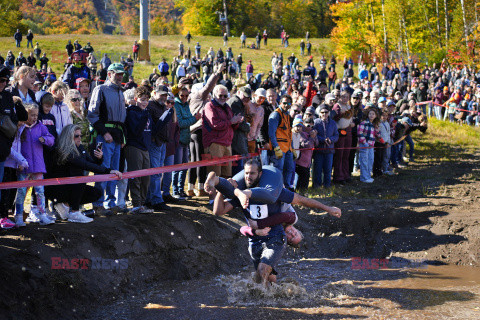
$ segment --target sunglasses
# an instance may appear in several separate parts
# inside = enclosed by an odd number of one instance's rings
[[[228,98],[228,95],[219,95],[219,98],[225,99]]]
[[[321,111],[320,114],[327,114],[330,112],[326,111]]]
[[[359,98],[361,97],[352,97],[352,99],[357,100],[361,99]]]
[[[77,102],[81,100],[80,98],[72,98],[71,101],[73,102]]]
[[[82,137],[81,133],[80,135],[74,135],[74,138],[81,138]]]
[[[282,104],[287,105],[291,105],[292,103],[285,101],[283,101]]]
[[[166,101],[166,103],[170,104],[174,104],[174,102],[172,101]]]

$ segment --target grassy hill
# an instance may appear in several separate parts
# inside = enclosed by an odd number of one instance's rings
[[[132,43],[139,38],[135,36],[105,35],[85,35],[71,34],[69,35],[36,35],[33,41],[38,41],[42,49],[51,60],[54,71],[58,74],[63,73],[63,65],[66,59],[65,46],[68,40],[79,40],[80,44],[85,45],[88,41],[93,46],[97,55],[107,53],[118,62],[121,54],[131,54]],[[172,35],[170,36],[154,36],[150,38],[150,45],[151,63],[137,63],[134,70],[134,76],[137,81],[148,77],[154,66],[155,68],[164,56],[170,64],[173,57],[177,55],[179,41],[183,41],[186,49],[190,46],[193,54],[196,41],[200,42],[202,49],[202,57],[211,46],[216,52],[220,47],[225,51],[221,37],[205,36],[194,36],[189,46],[183,35]],[[240,39],[232,37],[229,42],[235,57],[241,52],[245,62],[251,58],[256,72],[267,72],[271,70],[271,57],[273,52],[283,53],[284,61],[293,53],[298,57],[302,66],[308,61],[307,57],[301,57],[299,47],[300,39],[290,39],[290,46],[286,48],[282,47],[280,39],[269,39],[267,49],[262,46],[260,50],[240,48]],[[333,51],[330,39],[311,39],[313,47],[312,52],[316,67],[322,54],[329,58]],[[8,50],[12,50],[16,57],[21,50],[27,56],[32,49],[25,49],[26,41],[22,41],[22,48],[16,48],[13,38],[0,38],[0,52],[4,58]],[[247,44],[253,42],[254,38],[247,38]]]

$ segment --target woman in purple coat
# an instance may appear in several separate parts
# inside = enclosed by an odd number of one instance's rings
[[[43,175],[46,173],[46,169],[43,156],[43,145],[51,147],[54,143],[54,138],[49,132],[47,128],[42,123],[38,121],[38,107],[34,104],[26,104],[25,107],[28,113],[28,118],[24,126],[21,136],[21,152],[23,156],[27,161],[29,167],[19,168],[18,181],[29,180],[36,180],[43,179]],[[35,189],[37,201],[37,212],[31,212],[27,220],[29,222],[35,222],[43,225],[52,224],[55,220],[46,215],[45,208],[44,186],[36,186]],[[15,218],[17,226],[24,226],[23,217],[24,202],[26,194],[27,188],[19,188],[17,192],[16,205],[16,214]]]

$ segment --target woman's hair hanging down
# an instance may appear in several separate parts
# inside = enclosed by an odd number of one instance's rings
[[[63,128],[61,133],[59,137],[58,136],[57,151],[58,158],[57,160],[59,165],[65,164],[67,160],[70,156],[78,156],[79,152],[74,142],[74,134],[76,130],[81,130],[80,126],[73,124],[69,124]]]

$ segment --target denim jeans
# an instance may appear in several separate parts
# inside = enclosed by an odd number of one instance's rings
[[[371,173],[373,168],[374,156],[374,149],[372,148],[364,148],[370,146],[367,144],[359,144],[359,147],[365,147],[360,149],[359,148],[359,152],[360,176],[360,181],[364,182],[370,179],[371,177]]]
[[[3,182],[4,169],[5,161],[1,162],[0,163],[0,183]],[[0,193],[0,201],[1,199],[1,191]]]
[[[30,44],[31,48],[33,48],[33,40],[27,40],[27,47],[28,49]]]
[[[405,141],[409,146],[409,159],[412,160],[413,160],[414,148],[414,142],[410,135],[407,135],[405,139]]]
[[[117,200],[116,203],[117,206],[123,208],[126,206],[125,198],[126,196],[128,185],[128,179],[122,179],[117,181],[116,191],[115,196]],[[127,172],[127,163],[124,159],[125,163],[124,168],[124,172]]]
[[[385,148],[385,155],[383,159],[382,168],[383,172],[389,171],[389,163],[391,155],[391,151],[392,147],[390,146]]]
[[[260,158],[261,158],[262,165],[269,165],[270,163],[269,159],[268,150],[261,150]]]
[[[104,137],[100,135],[96,139],[97,144],[102,141],[103,145],[103,160],[102,165],[113,170],[119,170],[120,152],[121,145],[114,142],[106,143]],[[107,202],[105,204],[108,209],[116,206],[115,189],[118,181],[114,180],[112,181],[95,183],[95,187],[102,189],[102,196],[98,201],[93,204],[96,206],[103,206],[105,201]],[[104,190],[107,196],[105,200],[103,192]]]
[[[323,185],[325,187],[331,187],[331,180],[333,160],[334,153],[325,153],[315,152],[313,158],[314,158],[313,173],[313,187],[319,187]]]
[[[16,42],[16,47],[20,47],[21,45],[20,46],[21,42],[20,40],[15,40]]]
[[[170,188],[172,181],[172,172],[164,172],[162,178],[161,184],[162,196],[162,200],[165,195],[169,195],[170,193]],[[174,155],[170,155],[170,156],[165,157],[164,166],[169,166],[174,164],[174,160],[175,156]]]
[[[164,202],[162,197],[161,186],[161,174],[155,174],[150,176],[150,184],[148,192],[146,201],[151,203],[153,205]],[[152,143],[149,150],[150,160],[150,167],[153,168],[163,167],[165,159],[166,151],[166,145],[164,142],[160,147],[156,143]]]
[[[16,201],[16,215],[23,215],[24,207],[24,203],[27,191],[27,187],[23,188],[18,188],[15,203]],[[34,189],[36,194],[37,206],[38,211],[42,214],[45,213],[45,205],[44,186],[35,186]],[[18,176],[18,181],[31,180],[38,180],[43,179],[43,173],[34,173],[28,174],[24,173],[20,173]]]
[[[292,183],[293,176],[295,172],[295,164],[293,159],[293,155],[291,151],[287,151],[289,152],[284,153],[282,157],[283,158],[277,159],[277,158],[274,153],[273,155],[272,155],[270,160],[274,167],[278,168],[282,173],[283,171],[283,177],[284,183],[286,187],[291,187]]]
[[[183,192],[185,183],[186,175],[187,170],[183,170],[179,171],[173,171],[172,177],[173,181],[172,184],[172,188],[173,194],[178,194]],[[175,164],[188,163],[189,159],[189,150],[188,146],[185,146],[181,144],[176,148],[175,159]]]

